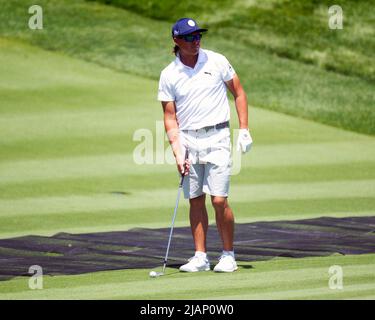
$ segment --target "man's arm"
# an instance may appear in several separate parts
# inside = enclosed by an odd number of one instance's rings
[[[244,153],[250,151],[251,146],[253,141],[248,128],[248,108],[247,97],[245,92],[243,88],[237,75],[235,75],[232,79],[226,82],[225,81],[226,85],[231,92],[235,100],[235,104],[238,116],[239,122],[239,128],[240,128],[238,137],[237,142],[237,150],[240,151],[240,150]]]
[[[177,166],[180,173],[184,172],[184,164],[186,169],[185,175],[189,172],[189,165],[188,161],[185,161],[184,156],[181,151],[179,137],[179,129],[176,116],[176,112],[175,103],[172,101],[161,101],[162,105],[164,114],[164,122],[165,130],[167,134],[173,153],[175,157]]]
[[[237,75],[233,75],[235,76],[230,80],[226,82],[225,82],[228,89],[229,89],[233,96],[235,100],[235,104],[239,121],[239,128],[242,129],[248,129],[248,108],[247,97],[245,92],[243,88]]]

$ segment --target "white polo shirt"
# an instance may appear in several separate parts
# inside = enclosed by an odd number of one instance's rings
[[[233,78],[235,72],[225,56],[209,50],[200,49],[198,59],[194,68],[184,65],[178,57],[164,69],[161,73],[159,84],[158,97],[158,101],[174,101],[176,105],[176,114],[178,123],[180,130],[194,130],[224,122],[230,120],[230,109],[227,96],[227,89],[225,83]]]

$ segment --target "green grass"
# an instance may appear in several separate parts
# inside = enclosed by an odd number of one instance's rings
[[[46,9],[45,31],[35,33],[24,28],[25,1],[5,2],[0,15],[6,15],[8,19],[0,19],[0,151],[0,238],[28,235],[52,235],[59,232],[94,232],[124,230],[135,227],[169,227],[177,189],[178,177],[173,164],[135,165],[132,152],[139,142],[132,140],[135,129],[146,128],[155,133],[157,120],[162,120],[162,110],[156,98],[158,71],[172,57],[164,50],[170,43],[155,34],[146,35],[141,31],[150,26],[156,31],[169,30],[170,23],[148,19],[121,9],[80,1],[65,1],[42,2]],[[328,72],[317,67],[271,55],[261,48],[239,44],[236,51],[233,40],[226,41],[218,36],[206,39],[210,47],[223,50],[233,61],[250,93],[250,120],[254,144],[252,152],[242,157],[242,171],[232,178],[230,201],[238,223],[245,222],[314,218],[322,216],[339,217],[374,215],[375,199],[375,137],[339,129],[309,120],[302,119],[265,109],[269,108],[293,114],[288,105],[316,115],[316,121],[330,123],[330,117],[339,123],[352,122],[356,126],[371,127],[371,86],[368,81]],[[278,259],[252,263],[239,262],[240,270],[233,274],[182,274],[168,268],[168,275],[158,279],[149,279],[147,270],[121,270],[69,276],[44,276],[44,290],[28,290],[28,276],[0,282],[0,299],[171,299],[279,299],[350,299],[375,297],[374,275],[375,255],[335,256],[299,259]],[[328,289],[328,268],[332,265],[342,265],[344,272],[344,290]],[[187,202],[181,200],[176,226],[188,226]],[[232,102],[232,129],[238,126]],[[315,87],[320,85],[326,88],[317,96]],[[210,223],[214,223],[213,209],[209,207]],[[332,89],[341,94],[332,100]],[[139,29],[131,27],[136,23]]]
[[[232,274],[216,274],[212,272],[189,274],[179,273],[176,269],[166,268],[167,275],[151,280],[148,275],[149,270],[144,269],[127,271],[114,271],[72,276],[45,276],[43,280],[43,290],[29,290],[27,277],[19,277],[1,284],[0,289],[0,299],[164,299],[168,300],[189,299],[342,299],[360,299],[373,298],[375,294],[375,280],[373,270],[375,262],[375,255],[343,256],[336,256],[317,258],[289,259],[281,258],[263,262],[240,263],[238,271]],[[329,268],[334,265],[342,266],[343,273],[343,289],[329,289]]]
[[[156,81],[117,72],[57,53],[53,53],[15,41],[0,39],[0,62],[1,73],[8,76],[0,78],[0,89],[4,97],[1,105],[0,210],[0,237],[4,238],[29,234],[50,235],[60,232],[93,232],[123,230],[135,227],[169,227],[177,188],[177,178],[174,165],[135,165],[131,154],[138,142],[131,140],[135,129],[148,128],[155,132],[155,121],[162,118],[161,108],[155,99]],[[238,223],[245,222],[313,218],[321,216],[339,217],[373,215],[375,203],[374,149],[375,140],[371,137],[334,128],[251,106],[255,144],[250,154],[243,156],[241,173],[232,177],[230,201]],[[240,262],[240,270],[234,274],[220,275],[212,273],[180,274],[174,269],[168,269],[168,275],[158,279],[149,279],[147,270],[124,270],[93,273],[74,276],[44,276],[44,290],[28,290],[28,277],[20,277],[0,282],[0,299],[170,299],[171,295],[176,299],[349,299],[374,297],[375,292],[373,272],[375,255],[343,256],[334,255],[329,257],[298,259],[275,259],[270,261],[246,263]],[[328,288],[328,268],[335,264],[344,268],[344,290],[332,290]],[[187,201],[181,201],[176,226],[188,226]],[[138,99],[137,88],[144,88],[142,99]],[[212,208],[209,207],[210,223],[214,223]],[[234,128],[237,121],[233,112],[232,121]],[[205,290],[197,290],[203,283]],[[210,253],[214,261],[215,253]]]
[[[143,222],[146,226],[168,224],[176,190],[176,176],[173,165],[134,165],[132,153],[138,142],[132,140],[134,130],[147,127],[155,133],[155,120],[162,120],[161,108],[154,97],[157,82],[115,72],[73,59],[14,42],[1,40],[3,54],[2,73],[8,75],[7,80],[3,79],[1,89],[8,98],[2,106],[1,132],[0,200],[1,215],[5,222],[0,228],[4,236],[35,232],[49,234],[62,230],[99,230],[104,227],[108,230],[118,223],[117,229]],[[305,213],[315,214],[320,213],[341,215],[368,214],[373,209],[374,185],[374,138],[339,130],[308,121],[252,107],[251,114],[255,143],[252,155],[242,157],[242,172],[232,178],[232,204],[240,221],[266,220],[268,215],[284,216],[276,209],[284,202],[283,209],[293,208],[293,218],[303,218]],[[44,93],[41,98],[36,97],[22,108],[10,93],[16,91],[20,101],[31,91]],[[136,87],[145,88],[141,99],[137,99]],[[37,222],[46,217],[45,229]],[[232,123],[236,126],[236,117],[232,107]],[[181,216],[179,222],[186,225],[187,217]],[[16,78],[20,70],[24,72],[22,78]],[[138,210],[139,215],[133,216],[132,210]],[[142,200],[146,197],[150,200],[149,205]],[[74,78],[74,90],[67,93],[68,88],[73,87]],[[23,62],[26,53],[29,63]],[[266,213],[258,208],[268,208]],[[126,192],[122,196],[115,192]]]
[[[252,104],[260,107],[371,135],[375,134],[374,83],[374,29],[370,27],[373,16],[370,1],[343,1],[344,12],[348,15],[343,30],[334,31],[327,28],[325,16],[325,2],[318,3],[308,0],[302,2],[298,1],[268,2],[224,1],[214,10],[215,2],[209,1],[202,4],[180,3],[174,12],[178,16],[192,13],[200,21],[207,21],[210,31],[202,42],[204,47],[218,51],[227,56],[234,66],[242,81]],[[93,2],[64,0],[40,1],[45,13],[43,30],[32,31],[27,28],[25,11],[32,3],[28,0],[21,0],[16,2],[4,2],[0,14],[0,35],[7,38],[21,40],[52,51],[58,51],[120,71],[157,79],[161,70],[173,58],[171,54],[172,44],[170,37],[171,20],[176,19],[164,11],[172,3],[168,1],[126,2],[126,7],[141,14]],[[8,98],[19,102],[20,110],[28,107],[23,105],[24,98],[22,94]],[[39,92],[39,101],[43,98],[43,92]],[[31,100],[38,101],[37,96]]]

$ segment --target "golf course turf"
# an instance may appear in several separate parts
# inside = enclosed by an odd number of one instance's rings
[[[143,128],[152,135],[154,153],[156,149],[157,121],[162,121],[162,108],[156,100],[157,81],[149,76],[135,75],[110,65],[67,52],[49,51],[44,46],[13,34],[0,37],[0,234],[1,239],[31,235],[52,236],[58,233],[90,233],[124,231],[134,228],[166,228],[170,225],[178,183],[175,164],[134,164],[133,151],[141,142],[133,139],[134,132]],[[254,143],[250,153],[242,156],[240,173],[232,177],[229,201],[238,223],[304,219],[324,217],[350,217],[373,216],[375,204],[375,137],[257,107],[252,98],[251,77],[246,81],[250,105],[249,120]],[[0,299],[356,299],[375,299],[375,254],[347,255],[334,254],[330,256],[301,258],[276,258],[265,261],[239,262],[239,270],[232,274],[216,274],[212,272],[189,274],[180,273],[174,268],[166,268],[167,275],[156,279],[149,279],[149,269],[114,270],[75,275],[43,276],[43,290],[29,290],[27,276],[0,281]],[[337,80],[335,87],[343,79],[341,90],[354,101],[354,92],[367,92],[370,83],[356,79],[300,65],[313,71],[308,77],[326,77]],[[335,264],[343,268],[343,290],[329,289],[329,268]],[[177,216],[176,227],[188,226],[188,203],[182,198]],[[232,101],[231,129],[239,127]],[[285,94],[277,101],[285,106],[288,101]],[[214,213],[208,205],[210,223],[214,223]],[[210,257],[215,264],[219,252],[211,252]],[[283,69],[284,59],[272,57]],[[165,251],[160,251],[160,268]],[[337,102],[324,102],[333,108]],[[293,62],[297,70],[300,63]],[[172,242],[180,241],[177,236]]]

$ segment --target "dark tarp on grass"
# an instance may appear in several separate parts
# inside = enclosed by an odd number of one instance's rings
[[[154,229],[144,229],[140,228],[127,231],[80,234],[59,233],[51,237],[33,235],[9,239],[0,239],[0,280],[5,280],[17,276],[31,276],[28,272],[30,266],[39,264],[43,269],[43,274],[54,275],[69,275],[108,270],[143,268],[151,268],[162,266],[169,234],[170,228]],[[356,254],[375,253],[375,217],[365,217],[333,218],[323,217],[319,218],[293,221],[279,221],[236,224],[235,239],[235,252],[237,261],[253,261],[266,260],[276,257],[296,257],[327,256],[335,253],[344,254]],[[178,266],[184,263],[193,253],[193,244],[190,227],[175,228],[169,258],[169,266]],[[221,252],[221,243],[215,225],[209,227],[207,242],[209,255],[213,263]]]

